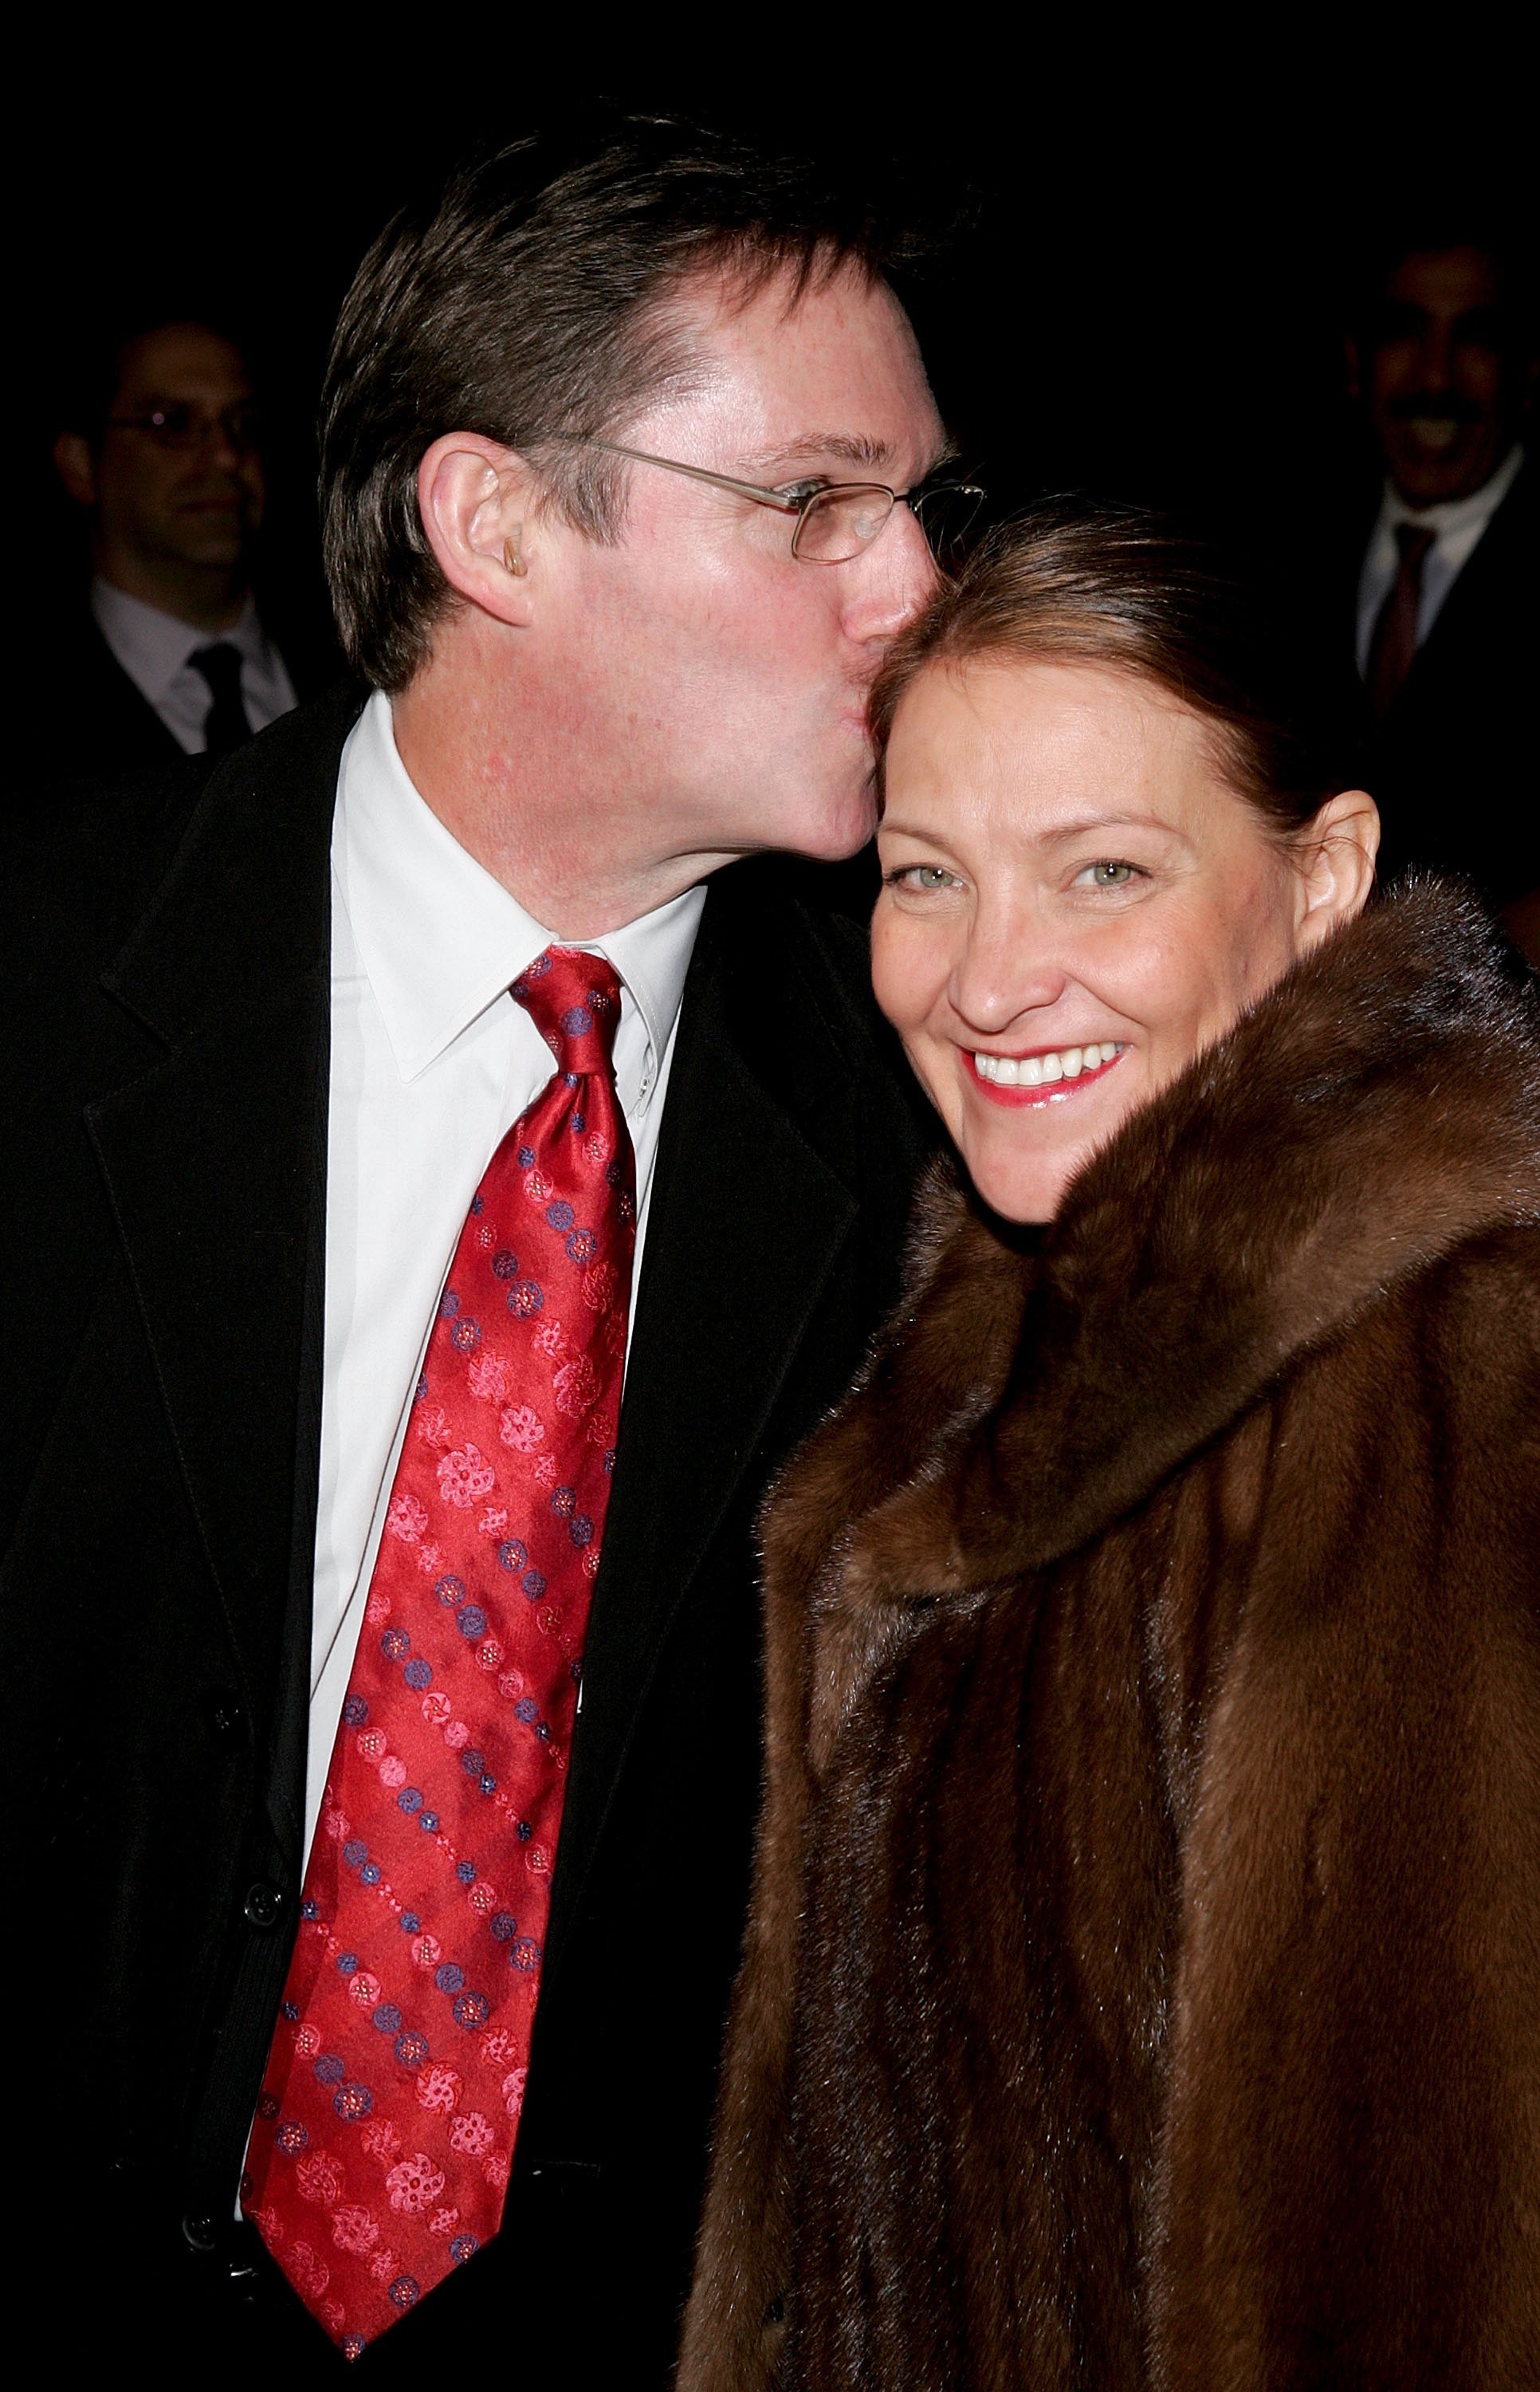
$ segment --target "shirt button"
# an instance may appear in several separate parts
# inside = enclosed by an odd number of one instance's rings
[[[267,1930],[278,1925],[283,1907],[283,1896],[280,1889],[265,1880],[258,1880],[248,1889],[243,1906],[244,1916],[249,1923],[259,1930]]]
[[[184,2238],[190,2248],[201,2254],[209,2254],[216,2248],[218,2238],[215,2223],[210,2216],[189,2214],[181,2220],[181,2229]]]

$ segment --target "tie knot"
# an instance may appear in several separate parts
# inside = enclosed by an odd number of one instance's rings
[[[1414,571],[1419,566],[1436,538],[1435,532],[1427,526],[1403,522],[1397,526],[1395,536],[1403,566]]]
[[[511,985],[511,995],[526,1009],[564,1072],[576,1074],[610,1074],[613,1071],[613,1048],[620,1013],[620,978],[603,956],[551,945],[544,950]]]

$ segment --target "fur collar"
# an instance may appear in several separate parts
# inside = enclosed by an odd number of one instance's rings
[[[777,1506],[766,1538],[769,1566],[822,1580],[819,1670],[826,1698],[860,1662],[831,1612],[978,1589],[1056,1560],[1105,1530],[1236,1418],[1298,1357],[1337,1335],[1395,1283],[1483,1232],[1540,1220],[1540,1010],[1532,986],[1511,972],[1483,916],[1456,887],[1428,879],[1397,889],[1292,970],[1219,1043],[1127,1122],[1082,1170],[1042,1240],[1015,1235],[969,1199],[950,1165],[934,1171],[922,1203],[911,1294],[853,1401],[790,1474],[812,1502]],[[837,1566],[818,1570],[811,1548],[831,1526],[825,1495],[842,1488],[846,1511]]]

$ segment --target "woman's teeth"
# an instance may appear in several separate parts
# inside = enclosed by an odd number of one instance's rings
[[[975,1052],[972,1060],[980,1077],[993,1084],[1005,1086],[1033,1086],[1078,1077],[1111,1061],[1125,1049],[1122,1043],[1106,1041],[1047,1053],[1019,1058]]]

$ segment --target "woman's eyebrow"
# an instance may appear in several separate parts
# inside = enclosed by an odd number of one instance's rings
[[[905,837],[932,845],[940,844],[941,834],[930,826],[912,824],[885,812],[882,824],[883,830],[890,835]]]
[[[1187,845],[1192,844],[1176,826],[1164,818],[1136,811],[1106,811],[1078,816],[1036,834],[1035,843],[1042,848],[1069,842],[1094,833],[1119,828],[1140,828],[1152,830]]]

